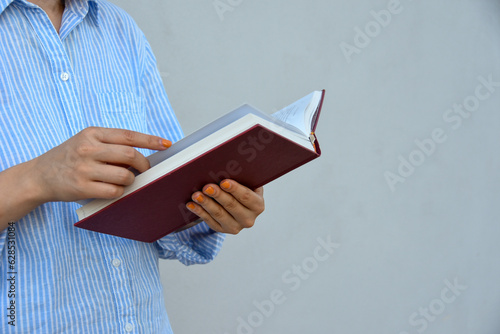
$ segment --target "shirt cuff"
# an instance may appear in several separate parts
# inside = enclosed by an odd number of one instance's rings
[[[176,233],[172,233],[158,240],[156,243],[160,258],[167,259],[176,259],[185,265],[200,264],[205,264],[213,260],[219,252],[225,238],[225,234],[216,232],[209,227],[204,221],[190,228]]]

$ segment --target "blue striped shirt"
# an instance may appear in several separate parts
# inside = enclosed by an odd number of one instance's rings
[[[34,158],[65,141],[86,127],[93,126],[124,128],[157,135],[176,141],[181,138],[182,133],[164,90],[152,51],[142,32],[125,12],[104,0],[67,0],[59,35],[48,17],[40,8],[23,0],[0,0],[0,171]],[[186,265],[209,262],[215,257],[225,236],[213,231],[204,223],[177,234],[167,236],[155,243],[143,243],[75,228],[77,203],[54,202],[42,205],[17,222],[9,234],[7,230],[0,232],[0,333],[172,333],[166,312],[158,268],[158,258],[177,259]],[[12,304],[15,308],[14,326],[8,323],[12,320]]]

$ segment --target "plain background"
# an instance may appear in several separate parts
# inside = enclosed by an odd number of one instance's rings
[[[452,106],[472,102],[480,76],[500,83],[500,0],[400,0],[400,12],[378,29],[372,11],[387,10],[389,1],[367,0],[348,1],[332,0],[221,0],[228,10],[219,15],[212,1],[191,0],[147,1],[114,1],[134,17],[153,47],[169,98],[186,134],[245,102],[271,114],[313,90],[326,89],[327,93],[317,133],[324,156],[264,187],[267,209],[252,229],[228,237],[218,258],[210,265],[186,267],[173,261],[161,261],[161,271],[166,303],[173,329],[177,334],[290,333],[394,333],[451,333],[498,334],[500,330],[500,157],[500,86],[457,123],[444,121]],[[386,172],[398,173],[399,159],[420,158],[416,141],[430,138],[434,129],[441,129],[446,140],[437,144],[409,176],[392,191],[384,176]],[[354,45],[358,29],[370,29],[371,40],[348,60],[341,48],[342,42]],[[341,245],[324,262],[313,259],[320,237]],[[282,291],[281,303],[260,312],[254,302],[268,301],[273,292]],[[291,271],[294,265],[305,266],[311,272],[300,276]],[[455,294],[447,289],[446,281],[462,286]]]

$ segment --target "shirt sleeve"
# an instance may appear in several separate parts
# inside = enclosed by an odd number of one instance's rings
[[[174,142],[182,138],[183,134],[177,119],[173,111],[164,88],[154,55],[150,46],[143,35],[144,46],[142,76],[141,81],[142,95],[145,104],[148,130],[151,134],[159,135]],[[156,242],[156,246],[159,252],[160,257],[166,259],[176,259],[185,265],[200,264],[208,263],[215,258],[221,248],[225,235],[214,231],[204,222],[194,226],[181,232],[168,235]]]
[[[161,239],[156,242],[160,257],[166,259],[176,259],[185,265],[200,264],[204,264],[213,260],[220,250],[225,235],[214,231],[204,222],[183,231],[170,234]]]

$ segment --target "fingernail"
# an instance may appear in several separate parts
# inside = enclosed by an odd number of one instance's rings
[[[221,187],[227,190],[229,189],[231,185],[229,181],[225,181],[221,183]]]
[[[198,195],[195,199],[196,202],[201,203],[202,203],[204,199],[202,195]]]
[[[166,139],[162,139],[161,142],[161,143],[164,147],[168,148],[172,146],[172,142],[171,141]]]
[[[186,205],[188,209],[193,210],[195,209],[195,205],[193,203],[189,203]]]
[[[204,192],[209,195],[211,196],[214,195],[215,191],[213,187],[210,186],[206,188]]]

